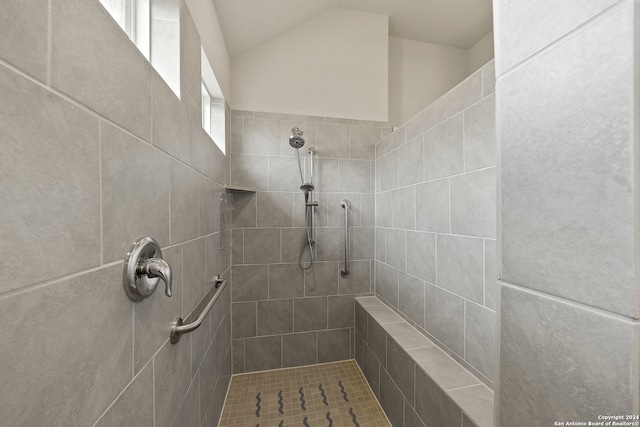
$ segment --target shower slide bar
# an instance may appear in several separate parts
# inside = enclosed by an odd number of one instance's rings
[[[343,199],[340,203],[341,207],[345,209],[345,267],[340,272],[343,278],[349,277],[350,273],[349,267],[350,257],[350,212],[351,204],[348,199]]]
[[[202,305],[203,302],[208,300],[208,302],[202,306],[201,311],[195,316],[195,320],[189,323],[185,324],[182,318],[177,318],[173,323],[172,321],[170,339],[172,344],[179,342],[181,335],[189,333],[197,329],[203,322],[207,315],[226,287],[228,282],[220,277],[218,274],[212,280],[214,287],[210,290],[202,301],[197,305]],[[189,315],[186,320],[188,320],[193,316]]]

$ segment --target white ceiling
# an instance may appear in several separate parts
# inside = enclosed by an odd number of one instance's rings
[[[492,30],[492,0],[213,0],[230,56],[234,57],[262,44],[319,14],[331,8],[340,7],[366,12],[386,15],[390,17],[390,35],[413,40],[467,49]]]

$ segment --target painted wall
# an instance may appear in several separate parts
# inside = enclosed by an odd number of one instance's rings
[[[470,74],[474,72],[494,58],[494,33],[492,31],[478,41],[475,45],[468,50],[468,73]]]
[[[541,2],[533,9],[527,1],[500,0],[494,3],[497,47],[497,119],[500,153],[500,233],[499,247],[501,303],[499,313],[499,426],[512,426],[526,419],[538,425],[550,425],[556,420],[597,421],[600,414],[637,414],[640,406],[639,373],[639,323],[637,175],[638,126],[637,81],[638,2],[633,0],[593,2]]]
[[[398,127],[441,96],[468,76],[468,50],[426,43],[394,37],[389,37],[389,122],[393,125]]]
[[[180,23],[182,100],[178,99],[97,0],[54,0],[47,5],[11,0],[0,5],[0,134],[1,227],[0,254],[4,278],[0,284],[0,318],[5,326],[1,329],[0,366],[0,411],[3,425],[216,426],[231,374],[229,290],[218,301],[202,327],[173,346],[169,341],[169,326],[176,317],[186,317],[207,290],[208,277],[229,272],[229,235],[222,230],[219,201],[229,162],[200,126],[200,39],[187,9],[182,5]],[[134,303],[125,296],[122,281],[123,258],[134,240],[146,234],[157,239],[173,271],[173,297],[167,298],[161,289],[144,302]]]
[[[388,304],[398,310],[414,325],[491,388],[495,382],[495,324],[496,312],[495,256],[496,234],[496,174],[494,68],[491,62],[470,76],[381,141],[376,148],[376,294]]]
[[[354,296],[372,292],[372,261],[374,254],[374,196],[373,192],[375,145],[389,130],[384,123],[303,116],[233,111],[231,135],[231,184],[258,189],[255,193],[235,192],[232,231],[232,316],[234,373],[238,373],[312,364],[353,358]],[[287,141],[294,125],[304,131],[307,147],[317,147],[315,170],[317,243],[314,247],[316,261],[311,269],[303,271],[297,263],[304,238],[304,201],[296,153]],[[352,272],[349,278],[340,278],[339,270],[343,267],[344,247],[344,212],[339,204],[344,197],[352,201]],[[307,155],[303,147],[301,154],[304,160]]]
[[[324,13],[256,48],[232,59],[232,108],[242,110],[334,117],[364,120],[387,121],[388,111],[388,17],[379,15],[337,8]]]

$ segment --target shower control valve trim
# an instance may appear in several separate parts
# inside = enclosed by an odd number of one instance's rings
[[[155,290],[160,280],[164,281],[165,285],[165,294],[168,298],[172,296],[172,275],[171,268],[167,262],[162,259],[162,254],[159,244],[152,238],[146,236],[135,241],[124,259],[123,280],[124,288],[127,295],[133,302],[141,302],[148,298]]]

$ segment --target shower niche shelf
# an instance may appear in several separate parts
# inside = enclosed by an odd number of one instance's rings
[[[244,187],[238,186],[224,186],[225,190],[230,192],[249,193],[253,193],[257,192],[257,189],[255,188]]]

